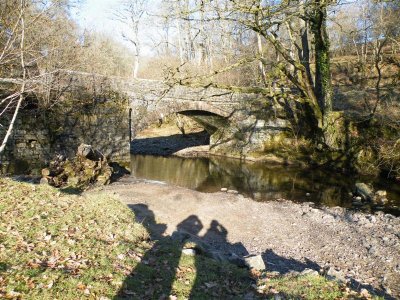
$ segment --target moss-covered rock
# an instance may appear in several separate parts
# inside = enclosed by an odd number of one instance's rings
[[[42,183],[47,183],[56,187],[63,187],[67,186],[76,189],[84,189],[92,184],[101,185],[105,185],[110,183],[113,172],[113,168],[108,164],[107,159],[89,145],[83,144],[79,146],[77,154],[73,159],[66,159],[62,156],[58,156],[53,160],[48,168],[42,170]]]

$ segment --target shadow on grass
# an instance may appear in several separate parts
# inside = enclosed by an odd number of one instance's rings
[[[193,214],[178,224],[173,236],[166,235],[167,224],[157,223],[155,214],[145,204],[128,205],[135,212],[136,220],[144,225],[148,230],[154,243],[151,249],[146,252],[137,267],[127,277],[117,295],[114,299],[177,299],[174,297],[190,299],[247,299],[270,298],[272,293],[260,294],[255,288],[255,280],[246,269],[238,267],[224,260],[219,260],[217,256],[212,259],[207,255],[199,255],[199,251],[195,254],[187,250],[186,243],[205,244],[209,246],[208,252],[216,251],[225,255],[234,253],[239,256],[248,255],[247,249],[240,243],[231,244],[227,239],[228,233],[225,227],[216,220],[213,220],[203,237],[198,235],[204,226],[199,218]],[[281,275],[289,274],[295,272],[300,273],[307,269],[319,271],[322,267],[317,263],[308,259],[301,261],[281,256],[270,249],[261,254],[267,268],[267,272],[277,272]],[[305,286],[295,287],[296,291],[291,291],[290,287],[293,283],[286,283],[290,290],[278,294],[283,299],[300,299],[299,288],[305,291],[311,287],[318,295],[318,289],[330,288],[334,285],[328,285],[321,279],[315,281],[316,286],[306,286],[314,282],[306,279],[297,281]],[[364,288],[376,295],[389,299],[395,299],[382,290],[378,290],[353,280],[348,283],[352,289],[359,291]],[[176,235],[189,235],[189,239],[182,242],[176,239]],[[331,293],[341,293],[339,287]]]
[[[6,263],[0,262],[0,274],[3,272],[7,271],[8,267],[8,265]]]
[[[215,299],[224,296],[231,298],[243,297],[245,293],[252,289],[251,286],[254,282],[248,275],[247,271],[226,263],[221,263],[202,255],[191,255],[183,254],[184,242],[177,241],[165,235],[166,225],[156,222],[154,213],[144,204],[128,205],[135,212],[136,220],[144,225],[148,230],[154,242],[152,248],[148,250],[142,258],[140,263],[126,279],[117,295],[114,299],[167,299],[171,296],[183,297],[191,299]],[[184,232],[194,237],[202,230],[203,225],[197,216],[191,215],[181,222],[177,227],[177,232]]]

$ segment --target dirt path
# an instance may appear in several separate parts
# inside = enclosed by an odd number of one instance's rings
[[[380,291],[387,299],[400,296],[400,218],[382,214],[370,215],[349,212],[339,208],[316,209],[308,204],[294,204],[290,202],[277,202],[259,203],[239,195],[220,193],[207,194],[164,184],[126,179],[105,188],[105,190],[114,194],[135,211],[139,221],[154,214],[156,222],[167,226],[164,234],[172,234],[177,228],[186,230],[197,235],[216,249],[241,255],[249,254],[262,254],[267,263],[267,270],[283,273],[294,271],[300,272],[306,268],[320,270],[330,268],[328,274],[347,281],[357,286]]]

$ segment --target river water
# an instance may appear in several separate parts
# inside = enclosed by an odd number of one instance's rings
[[[267,201],[283,199],[291,200],[295,202],[313,202],[317,205],[349,207],[353,207],[352,191],[355,183],[360,181],[372,183],[374,190],[387,190],[389,203],[382,207],[377,207],[366,205],[360,209],[367,210],[380,210],[400,216],[400,185],[387,180],[345,175],[331,171],[313,170],[296,167],[271,164],[264,162],[251,163],[224,157],[194,158],[186,158],[171,156],[167,157],[146,155],[131,155],[131,173],[136,178],[160,181],[204,192],[216,192],[223,188],[236,190],[240,193],[257,201]]]

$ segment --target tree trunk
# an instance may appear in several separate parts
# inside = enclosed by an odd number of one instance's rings
[[[315,93],[323,115],[324,117],[332,111],[332,105],[333,91],[331,79],[330,62],[329,50],[330,46],[329,39],[326,28],[327,8],[327,0],[315,0],[315,4],[314,16],[311,28],[312,33],[314,37],[315,49]]]
[[[176,19],[176,23],[178,39],[179,55],[181,65],[182,64],[184,63],[184,59],[182,37],[181,28],[181,24],[179,19]]]
[[[25,58],[25,20],[24,15],[26,4],[24,0],[21,0],[20,5],[21,17],[19,22],[21,27],[20,48],[20,61],[23,74],[22,75],[22,83],[19,94],[19,98],[16,107],[11,121],[5,136],[0,146],[0,153],[4,152],[7,142],[12,133],[20,108],[25,96],[26,79],[27,71],[26,73]]]
[[[138,78],[139,64],[139,55],[136,51],[134,58],[134,63],[133,74],[133,78],[137,79]]]
[[[300,18],[299,21],[300,32],[301,44],[301,49],[299,52],[299,57],[303,66],[305,67],[306,73],[307,78],[310,86],[314,87],[314,82],[311,70],[310,63],[310,49],[309,45],[308,26],[308,22]],[[303,14],[305,14],[305,8],[304,10],[305,0],[301,0],[300,2],[301,4],[301,8],[300,8]]]

